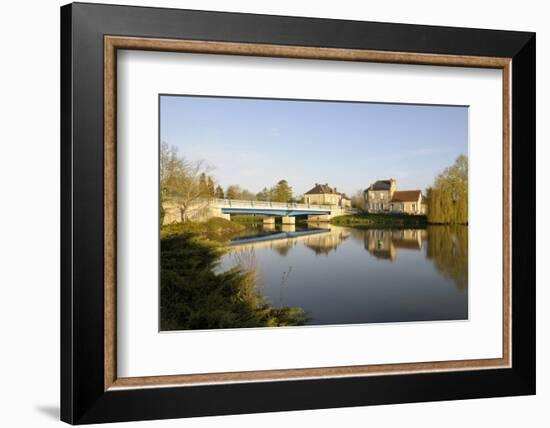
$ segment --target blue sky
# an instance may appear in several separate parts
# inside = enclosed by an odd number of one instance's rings
[[[461,106],[441,106],[258,99],[162,95],[160,102],[160,140],[178,148],[179,154],[191,161],[204,160],[213,168],[211,173],[224,189],[231,184],[236,184],[255,193],[285,178],[290,183],[296,195],[302,194],[316,183],[327,183],[350,195],[379,179],[396,178],[398,189],[424,189],[431,185],[435,176],[462,154],[468,154],[468,108]]]

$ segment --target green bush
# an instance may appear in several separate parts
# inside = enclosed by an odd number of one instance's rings
[[[230,237],[240,233],[246,228],[244,226],[222,218],[214,217],[204,222],[197,222],[189,221],[162,226],[160,234],[161,238],[188,233],[206,236],[211,239],[221,239]]]
[[[256,290],[256,272],[252,270],[246,271],[238,266],[220,274],[215,271],[220,259],[227,249],[224,244],[204,238],[209,234],[240,230],[243,226],[237,227],[229,226],[228,221],[223,219],[212,219],[204,223],[185,223],[163,227],[161,242],[161,330],[210,329],[221,328],[268,327],[278,326],[301,325],[307,320],[303,309],[289,307],[273,308],[268,300]]]

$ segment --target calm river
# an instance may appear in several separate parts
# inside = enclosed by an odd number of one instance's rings
[[[319,225],[275,226],[250,229],[247,234],[232,241],[230,252],[222,258],[220,268],[224,270],[239,264],[247,269],[255,269],[258,275],[258,288],[271,302],[273,306],[298,306],[306,311],[309,325],[447,320],[462,320],[468,318],[468,226],[432,226],[425,229],[362,229],[320,224]]]

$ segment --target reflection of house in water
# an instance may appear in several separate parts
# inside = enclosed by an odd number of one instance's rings
[[[311,249],[317,254],[327,254],[331,251],[336,249],[341,243],[351,235],[351,230],[323,223],[317,228],[310,228],[297,231],[294,225],[287,227],[283,226],[279,232],[277,228],[263,225],[263,233],[242,237],[236,238],[231,241],[231,247],[235,249],[240,249],[248,247],[256,249],[267,248],[277,251],[280,255],[285,255],[301,241],[306,247]]]
[[[304,245],[314,251],[316,255],[323,254],[327,255],[334,250],[345,240],[352,234],[348,229],[333,227],[326,233],[315,235],[311,235],[303,240]]]
[[[398,230],[384,229],[369,229],[365,231],[364,240],[365,249],[376,258],[385,259],[392,261],[396,259],[397,255],[397,249],[421,250],[422,246],[422,242],[427,238],[427,234],[426,230],[420,229],[402,229]]]
[[[295,226],[288,227],[284,227],[279,231],[274,227],[264,225],[262,233],[236,238],[230,241],[231,247],[236,250],[240,250],[249,248],[254,249],[260,249],[265,248],[273,250],[284,256],[288,253],[290,249],[296,246],[298,242],[303,241],[309,238],[313,235],[330,233],[330,229],[311,229],[296,231]]]

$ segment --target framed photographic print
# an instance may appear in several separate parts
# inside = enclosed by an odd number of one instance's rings
[[[531,33],[75,3],[61,8],[62,244],[61,322],[62,420],[74,424],[535,394],[535,35]]]

